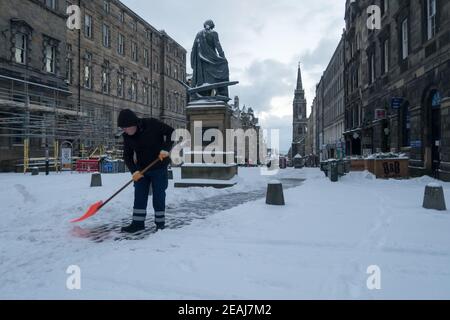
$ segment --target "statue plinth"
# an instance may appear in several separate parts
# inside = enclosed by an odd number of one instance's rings
[[[181,167],[181,181],[175,183],[175,187],[190,187],[194,186],[224,188],[236,185],[236,177],[238,173],[238,167],[235,161],[235,152],[226,152],[226,130],[232,128],[231,118],[232,116],[232,109],[225,101],[203,100],[198,100],[188,104],[186,108],[186,112],[188,123],[188,129],[191,134],[192,140],[196,136],[202,137],[206,130],[211,129],[217,129],[222,133],[224,150],[216,150],[210,155],[214,157],[218,163],[206,163],[204,156],[204,148],[212,142],[204,142],[194,141],[193,149],[184,153],[185,162]],[[195,127],[195,122],[202,122],[202,132],[194,132],[200,129]],[[227,163],[227,158],[233,159],[232,163]]]

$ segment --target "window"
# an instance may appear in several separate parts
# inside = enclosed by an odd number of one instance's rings
[[[86,53],[85,58],[84,77],[84,87],[87,89],[92,89],[92,65],[91,67],[92,59],[92,54],[90,53]]]
[[[387,74],[389,71],[389,39],[388,41],[387,39],[383,41],[383,46],[382,50],[383,54],[383,74]]]
[[[123,55],[125,55],[125,39],[123,35],[121,34],[119,34],[118,37],[118,54]]]
[[[125,85],[125,71],[123,67],[120,67],[119,70],[118,74],[117,91],[117,95],[122,98],[124,97]]]
[[[84,33],[86,38],[92,39],[92,22],[93,24],[92,16],[91,16],[87,14],[85,16]]]
[[[137,102],[137,95],[138,97],[137,90],[137,74],[135,73],[133,73],[131,81],[131,85],[130,87],[129,94],[130,100]]]
[[[25,64],[27,63],[27,35],[26,35],[22,33],[17,33],[15,36],[15,43],[14,50],[15,54],[14,55],[14,59],[16,63]]]
[[[138,49],[137,44],[136,42],[132,42],[131,49],[131,53],[133,61],[138,61]]]
[[[435,36],[436,32],[436,0],[427,0],[427,40],[431,39]]]
[[[103,46],[107,48],[111,47],[110,46],[110,27],[108,25],[104,24],[103,25]]]
[[[102,69],[102,92],[105,94],[109,94],[110,92],[110,70],[109,62],[107,61],[105,61],[103,66]]]
[[[433,109],[439,109],[441,105],[442,99],[440,94],[437,90],[433,95],[431,100],[431,104]]]
[[[151,40],[152,36],[151,31],[147,29],[146,32],[146,34],[147,40]]]
[[[158,87],[155,87],[152,94],[152,104],[153,106],[157,106],[157,103],[159,95],[159,91]]]
[[[45,71],[49,73],[55,73],[56,71],[56,47],[52,45],[48,44],[45,48]]]
[[[147,67],[148,69],[149,65],[149,50],[145,48],[144,49],[144,63],[145,67]]]
[[[54,11],[56,8],[56,0],[45,0],[45,5],[49,8],[53,9]]]
[[[402,23],[402,29],[401,27],[402,33],[402,58],[405,59],[409,56],[409,40],[408,19],[404,19]]]
[[[70,84],[72,83],[73,67],[72,50],[72,45],[70,44],[66,44],[66,81],[69,85]]]
[[[104,0],[103,3],[103,9],[105,13],[109,14],[110,12],[110,2],[108,0]]]
[[[66,63],[66,79],[67,83],[71,84],[72,83],[73,67],[73,62],[72,58],[67,58]]]
[[[122,9],[119,15],[119,21],[122,23],[126,22],[125,21],[125,11],[123,10]]]
[[[133,101],[137,101],[137,87],[136,80],[134,79],[132,79],[131,84],[131,94],[130,99]]]
[[[137,22],[136,21],[132,21],[131,25],[132,27],[132,29],[135,33],[137,30]]]
[[[143,102],[144,104],[149,105],[149,89],[148,78],[145,78],[145,80],[143,86]]]
[[[389,8],[389,0],[381,0],[381,11],[382,15],[386,14]]]

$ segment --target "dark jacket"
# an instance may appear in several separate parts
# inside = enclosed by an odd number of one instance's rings
[[[141,171],[158,157],[161,150],[164,150],[170,152],[174,143],[171,139],[171,136],[174,130],[173,128],[158,120],[153,118],[147,118],[145,119],[140,119],[138,123],[138,129],[135,135],[130,136],[125,133],[123,134],[124,144],[124,160],[130,172]],[[151,170],[166,168],[170,162],[170,158],[166,158],[162,163],[160,162],[150,169]],[[134,162],[134,153],[136,153],[137,163]]]

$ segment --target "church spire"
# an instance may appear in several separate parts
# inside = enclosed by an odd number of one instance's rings
[[[297,85],[296,90],[303,90],[302,80],[301,69],[301,64],[299,61],[298,68]]]
[[[298,67],[297,86],[296,86],[293,104],[293,135],[292,152],[291,156],[294,157],[298,154],[305,156],[306,144],[307,123],[306,106],[307,103],[305,97],[305,92],[303,87],[301,71],[301,65],[299,62]]]

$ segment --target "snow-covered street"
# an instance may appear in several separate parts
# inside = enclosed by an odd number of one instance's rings
[[[318,169],[282,170],[275,178],[284,182],[286,207],[266,206],[264,199],[266,184],[275,177],[261,176],[259,168],[239,168],[239,184],[232,188],[219,190],[208,188],[175,189],[171,180],[167,195],[169,229],[148,236],[141,240],[115,241],[113,237],[100,242],[77,236],[77,230],[94,227],[108,223],[124,223],[130,218],[134,188],[128,188],[94,217],[76,226],[68,222],[83,213],[90,204],[106,198],[130,178],[128,174],[103,175],[103,188],[89,188],[90,175],[68,173],[57,175],[31,177],[18,174],[0,174],[0,299],[245,299],[414,299],[450,299],[450,213],[422,209],[424,187],[435,180],[428,177],[408,180],[377,180],[369,173],[350,173],[337,183],[330,183]],[[71,264],[81,268],[81,290],[66,289],[67,269]],[[368,290],[367,283],[369,266],[377,266],[380,270],[381,290]],[[443,182],[447,204],[450,204],[450,184]],[[152,214],[150,209],[147,225],[152,226]],[[179,169],[174,169],[175,180],[179,175]]]

